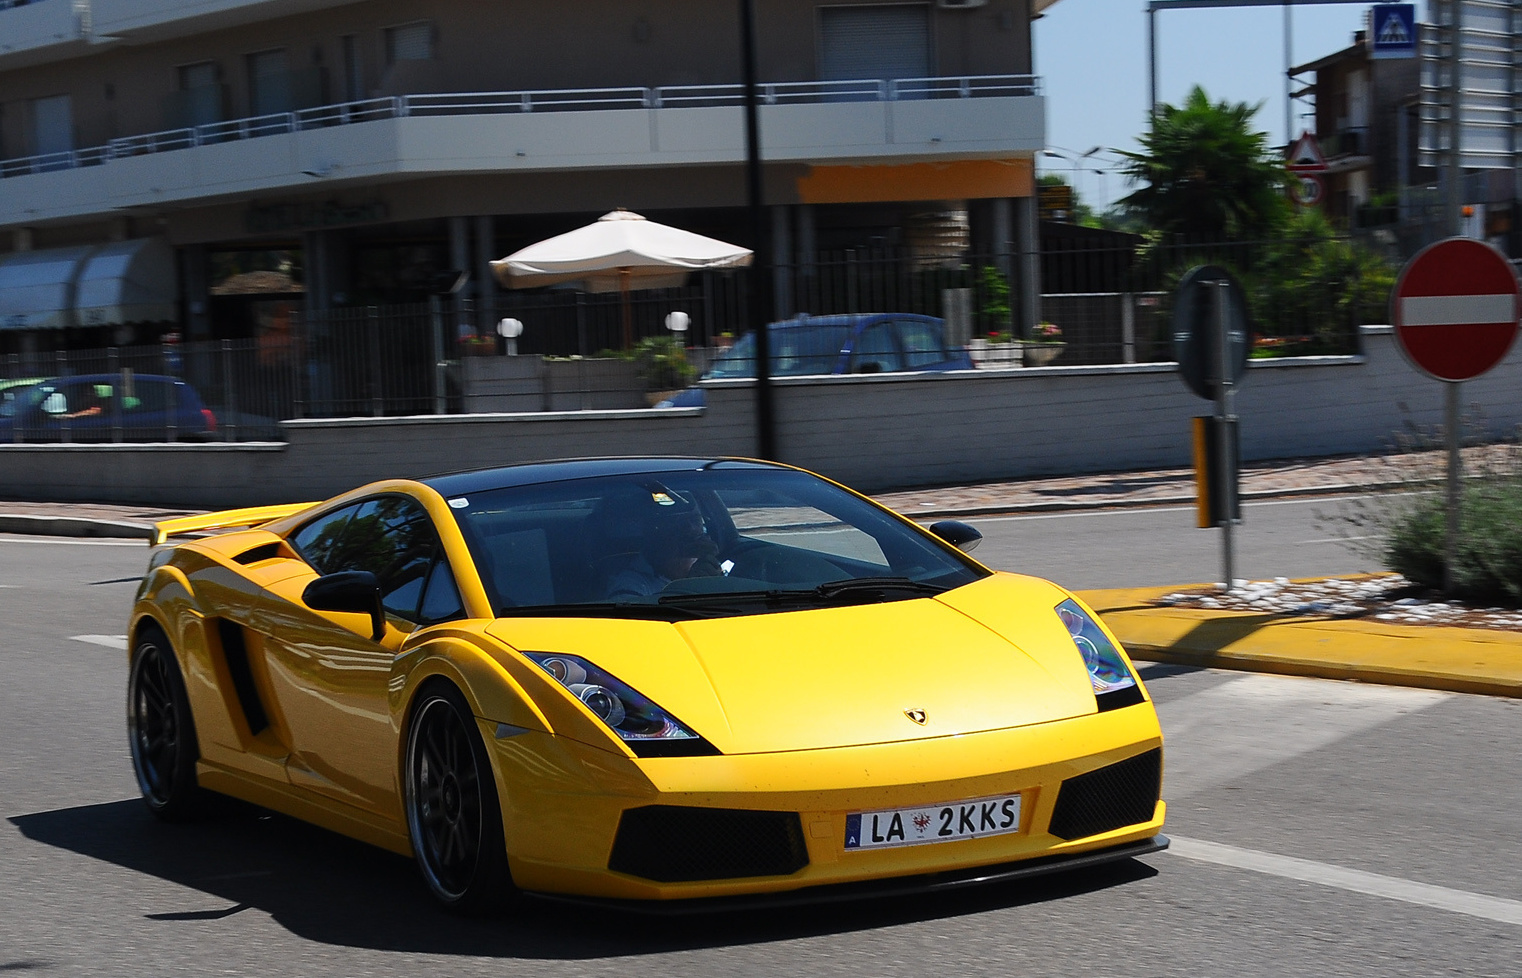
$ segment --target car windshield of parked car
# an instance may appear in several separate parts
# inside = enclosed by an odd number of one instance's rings
[[[504,616],[542,614],[677,619],[763,613],[924,597],[966,584],[988,574],[958,551],[841,488],[805,473],[744,463],[715,462],[690,470],[609,476],[483,491],[448,499],[496,609]]]
[[[836,370],[841,353],[849,338],[850,328],[844,325],[811,325],[804,326],[788,326],[770,331],[772,376],[796,376],[832,373]],[[715,361],[705,378],[715,379],[755,377],[756,355],[754,333],[747,333]]]

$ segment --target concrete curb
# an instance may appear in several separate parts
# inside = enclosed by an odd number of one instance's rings
[[[967,506],[936,506],[917,508],[911,512],[904,509],[895,510],[913,519],[969,517],[1027,513],[1052,513],[1114,509],[1148,508],[1166,506],[1196,506],[1198,496],[1192,493],[1136,499],[1057,500],[1042,502],[1006,504],[982,504]],[[1289,498],[1340,495],[1355,493],[1363,494],[1389,488],[1386,484],[1338,484],[1321,486],[1249,491],[1239,494],[1242,501],[1256,501]]]
[[[11,514],[0,514],[0,533],[86,538],[152,539],[155,530],[151,524],[128,521],[59,516]]]
[[[1079,592],[1135,659],[1403,686],[1522,698],[1522,634],[1490,629],[1388,624],[1361,619],[1317,619],[1289,615],[1173,608],[1151,604],[1156,598],[1180,587]]]

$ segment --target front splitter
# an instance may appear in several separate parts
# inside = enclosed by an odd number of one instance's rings
[[[598,907],[636,914],[666,916],[690,914],[721,913],[870,900],[929,893],[941,893],[1076,870],[1166,850],[1171,842],[1160,834],[1148,839],[1070,856],[1058,855],[969,869],[878,880],[808,886],[793,890],[766,894],[662,900],[611,899],[547,893],[525,892],[524,896],[546,901]]]

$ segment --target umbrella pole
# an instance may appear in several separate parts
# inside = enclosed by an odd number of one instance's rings
[[[625,350],[632,349],[633,343],[632,316],[630,290],[631,271],[627,268],[619,269],[622,312],[623,346]]]

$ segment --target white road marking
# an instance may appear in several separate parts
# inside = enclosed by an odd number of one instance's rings
[[[78,641],[113,649],[125,651],[127,647],[127,635],[108,635],[86,634],[71,636],[71,640]]]
[[[1351,541],[1359,541],[1383,538],[1375,535],[1355,535],[1344,537],[1332,537],[1300,541],[1296,541],[1294,545],[1302,545],[1336,543]]]
[[[1401,298],[1402,326],[1437,326],[1516,323],[1516,298],[1512,293],[1482,295],[1420,296]]]
[[[984,516],[972,515],[960,518],[970,524],[1082,518],[1134,516],[1141,514],[1184,512],[1196,513],[1196,506],[1148,506],[1143,504],[1123,506],[1107,509],[1086,509],[1069,511],[1037,513],[1007,516]],[[1351,500],[1375,498],[1366,494],[1351,495],[1320,496],[1312,498],[1297,497],[1281,499],[1245,501],[1243,505],[1247,508],[1293,505],[1309,505]],[[922,515],[914,519],[927,523],[935,518]]]
[[[1217,785],[1242,779],[1253,773],[1445,701],[1453,695],[1445,692],[1265,674],[1249,674],[1179,699],[1157,704],[1165,739],[1164,797],[1177,800]]]
[[[1170,836],[1170,853],[1184,858],[1316,884],[1514,925],[1522,926],[1522,901],[1490,896],[1303,859],[1205,841]]]
[[[66,538],[50,536],[0,535],[0,545],[15,544],[38,544],[80,546],[133,547],[147,551],[147,540],[96,539]]]

